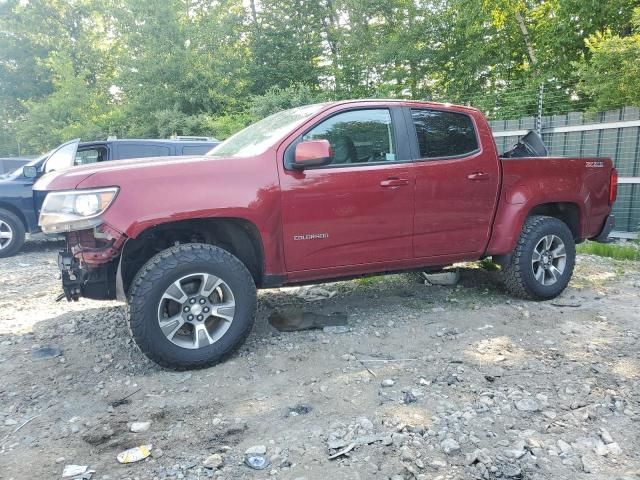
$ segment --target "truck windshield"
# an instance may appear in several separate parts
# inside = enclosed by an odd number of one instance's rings
[[[245,157],[257,155],[262,153],[296,126],[322,109],[326,104],[315,104],[278,112],[255,123],[237,133],[208,152],[206,155],[220,157]]]

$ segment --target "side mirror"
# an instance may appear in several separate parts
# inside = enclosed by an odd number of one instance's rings
[[[23,176],[27,178],[36,178],[39,176],[39,172],[37,166],[24,166],[23,169]]]
[[[307,168],[327,165],[331,163],[333,154],[329,141],[325,139],[320,140],[314,140],[304,141],[296,145],[294,162],[292,163],[293,168],[300,170]]]

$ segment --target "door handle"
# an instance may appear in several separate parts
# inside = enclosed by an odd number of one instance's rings
[[[482,172],[474,172],[476,173],[468,174],[467,178],[472,181],[480,181],[487,180],[491,177],[488,173]]]
[[[390,187],[405,186],[409,184],[409,179],[397,178],[393,177],[395,178],[389,178],[384,180],[380,182],[380,186],[385,187]]]

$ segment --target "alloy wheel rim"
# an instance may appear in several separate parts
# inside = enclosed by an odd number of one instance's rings
[[[534,276],[537,282],[544,286],[550,286],[556,284],[563,275],[566,268],[567,258],[565,243],[556,235],[550,234],[541,238],[534,248],[532,259],[532,268]]]
[[[7,222],[0,220],[0,250],[4,249],[10,244],[13,239],[13,230]]]
[[[215,343],[228,331],[235,317],[235,298],[231,289],[225,281],[214,275],[202,272],[188,275],[177,280],[167,287],[160,300],[158,307],[158,321],[160,329],[167,339],[181,348],[192,349],[205,348]]]

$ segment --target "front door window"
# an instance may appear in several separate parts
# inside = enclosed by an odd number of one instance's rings
[[[366,164],[396,161],[396,153],[394,133],[390,112],[386,109],[367,109],[363,110],[354,110],[338,114],[324,121],[303,136],[303,140],[327,139],[330,143],[334,154],[330,166],[337,166],[349,164]]]

